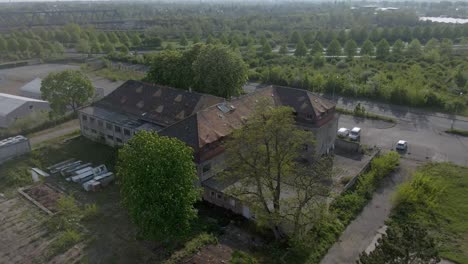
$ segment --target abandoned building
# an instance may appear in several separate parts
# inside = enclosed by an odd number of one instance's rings
[[[126,82],[101,100],[79,110],[80,127],[82,135],[92,140],[97,141],[113,146],[119,146],[124,144],[134,134],[140,130],[151,130],[158,131],[179,121],[207,107],[224,101],[223,98],[186,91],[163,86],[149,84],[131,80]]]
[[[241,128],[253,112],[258,101],[266,98],[272,105],[293,107],[297,127],[314,132],[315,138],[315,146],[305,149],[311,156],[327,154],[334,149],[338,120],[334,103],[305,90],[275,86],[268,86],[246,95],[227,101],[222,98],[185,91],[167,87],[146,84],[135,81],[128,81],[108,96],[90,106],[80,109],[80,120],[82,135],[93,140],[98,140],[112,146],[117,146],[123,144],[136,132],[142,129],[149,130],[154,130],[163,135],[177,138],[193,148],[195,161],[200,185],[204,188],[203,199],[213,204],[226,208],[251,219],[252,215],[247,205],[243,205],[236,199],[225,194],[227,189],[236,182],[227,182],[216,178],[217,174],[215,168],[223,168],[224,154],[223,140],[235,129]]]

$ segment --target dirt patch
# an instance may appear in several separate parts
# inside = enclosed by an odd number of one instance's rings
[[[17,197],[1,202],[0,203],[0,263],[44,263],[45,255],[51,242],[56,239],[55,234],[49,232],[46,223],[49,218],[49,216],[27,201],[19,197]],[[54,258],[55,263],[77,263],[82,257],[82,248],[78,247],[74,247]],[[47,263],[54,263],[53,261]]]
[[[23,192],[30,196],[30,197],[43,206],[53,213],[57,212],[57,207],[56,207],[58,199],[63,196],[63,194],[46,184],[40,184],[23,190]]]

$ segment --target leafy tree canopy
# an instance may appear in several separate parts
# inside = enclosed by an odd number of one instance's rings
[[[130,139],[118,153],[117,174],[119,179],[123,205],[128,209],[130,217],[139,229],[139,234],[145,238],[165,241],[184,237],[190,230],[192,220],[198,216],[193,204],[200,198],[200,190],[193,185],[197,179],[192,150],[182,142],[175,138],[163,137],[154,132],[140,131]]]
[[[49,102],[52,109],[55,113],[62,115],[69,109],[76,111],[78,107],[82,106],[90,100],[94,94],[94,88],[91,82],[82,72],[74,70],[66,70],[61,72],[56,72],[50,73],[47,77],[42,80],[41,89],[42,97]]]

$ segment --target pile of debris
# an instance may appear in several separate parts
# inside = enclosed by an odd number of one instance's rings
[[[86,191],[97,191],[113,182],[116,179],[113,173],[108,171],[107,167],[102,164],[94,168],[91,163],[86,163],[80,160],[70,159],[65,161],[55,164],[46,169],[53,175],[60,175],[66,178],[67,181],[75,182],[76,183],[81,184]]]

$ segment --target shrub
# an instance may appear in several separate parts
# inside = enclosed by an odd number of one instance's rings
[[[97,205],[93,203],[94,204],[89,204],[85,205],[83,213],[83,218],[84,220],[88,220],[94,218],[98,215],[99,210]]]
[[[343,195],[337,198],[333,204],[333,209],[336,214],[337,218],[343,223],[347,223],[351,221],[361,210],[367,201],[365,197],[356,192],[351,192]]]
[[[203,247],[210,244],[216,244],[218,243],[217,239],[214,235],[205,233],[201,233],[201,234],[189,241],[185,244],[184,248],[174,253],[169,259],[164,262],[166,264],[171,264],[180,263],[181,260],[193,254],[199,250]]]
[[[229,263],[232,264],[257,264],[258,262],[255,258],[246,253],[241,251],[235,250],[232,254],[232,258]]]
[[[76,231],[74,230],[67,230],[63,232],[56,239],[50,243],[50,250],[48,254],[51,257],[59,254],[66,251],[69,248],[77,243],[82,240],[82,235]]]

